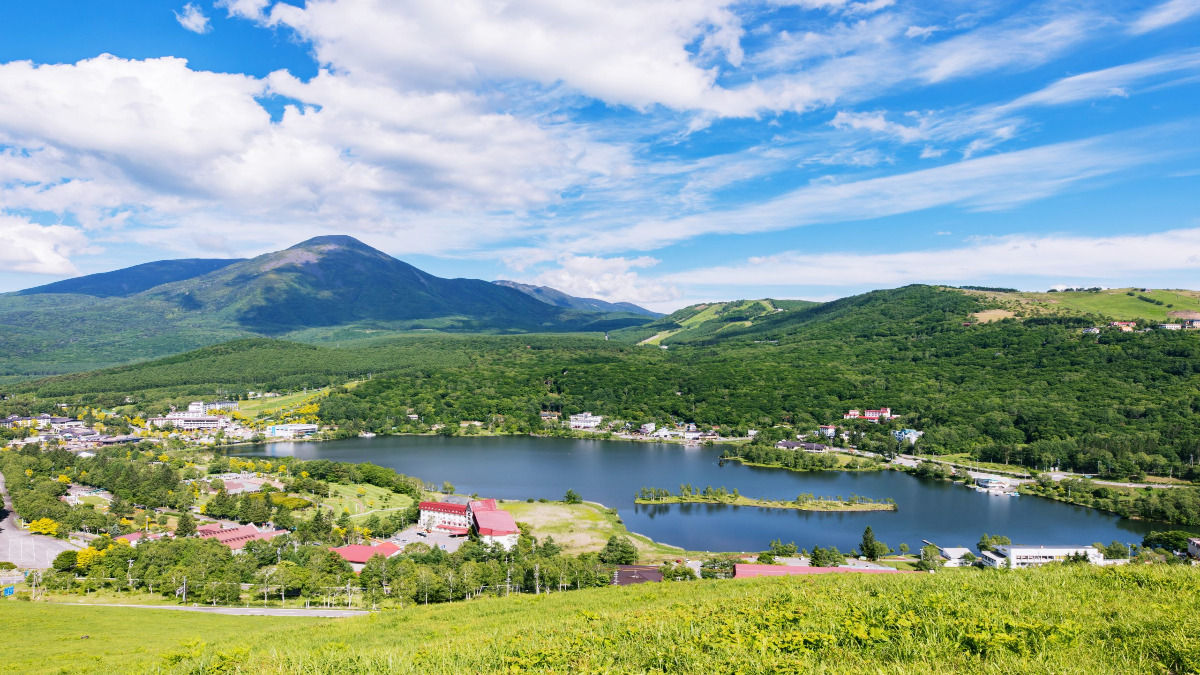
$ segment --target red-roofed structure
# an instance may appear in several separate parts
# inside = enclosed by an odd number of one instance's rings
[[[735,564],[734,578],[746,578],[768,576],[787,576],[814,575],[834,573],[854,573],[883,574],[902,573],[897,569],[833,567],[788,566],[759,564]]]
[[[162,535],[154,533],[149,533],[141,531],[137,531],[125,534],[124,534],[114,538],[114,540],[122,540],[135,546],[141,541],[145,541],[156,540],[162,538]]]
[[[431,530],[435,528],[443,529],[447,526],[451,528],[469,528],[471,524],[470,513],[467,505],[444,502],[419,502],[420,513],[419,522],[426,529]]]
[[[210,525],[197,529],[197,535],[201,538],[208,538],[215,539],[228,546],[234,551],[240,551],[248,542],[259,539],[269,540],[277,536],[289,533],[285,530],[278,530],[260,531],[257,527],[250,525],[232,528],[222,528],[218,525],[214,526]]]
[[[494,498],[485,500],[473,501],[469,505],[476,529],[482,541],[486,544],[498,543],[508,551],[516,546],[520,532],[511,514],[499,509]]]
[[[361,572],[364,565],[371,557],[377,554],[388,558],[400,552],[400,547],[390,542],[374,546],[362,545],[350,545],[330,549],[351,564],[354,571]]]

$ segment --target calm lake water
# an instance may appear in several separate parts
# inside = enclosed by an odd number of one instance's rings
[[[870,524],[878,537],[894,548],[903,542],[916,550],[924,538],[944,546],[974,546],[982,533],[1003,534],[1020,544],[1077,545],[1114,541],[1139,543],[1145,531],[1175,529],[1167,525],[1125,520],[1093,510],[1028,496],[1014,498],[984,495],[951,483],[918,479],[900,472],[794,472],[718,463],[719,449],[662,444],[521,437],[381,437],[338,441],[272,443],[240,454],[246,456],[282,456],[350,462],[370,462],[438,484],[449,480],[459,493],[506,499],[546,498],[560,500],[567,489],[575,489],[583,498],[617,508],[628,529],[689,550],[758,551],[775,538],[806,548],[834,545],[845,552],[857,546],[864,528]],[[635,505],[634,496],[641,487],[662,487],[676,492],[682,483],[736,489],[748,497],[791,499],[804,492],[818,496],[859,495],[880,500],[891,497],[900,509],[895,512],[826,513],[711,505]]]

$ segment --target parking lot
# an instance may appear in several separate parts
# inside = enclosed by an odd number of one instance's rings
[[[467,538],[463,536],[451,536],[446,533],[435,530],[428,534],[420,527],[415,525],[396,533],[391,539],[392,542],[402,547],[415,542],[425,543],[431,547],[441,548],[447,552],[455,552]]]

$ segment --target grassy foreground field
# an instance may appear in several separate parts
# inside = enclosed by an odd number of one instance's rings
[[[23,672],[63,672],[426,673],[526,672],[628,673],[1099,673],[1103,672],[1192,673],[1200,671],[1200,638],[1192,619],[1200,610],[1200,572],[1182,567],[1097,568],[1077,566],[1027,571],[946,570],[936,574],[842,575],[639,585],[411,608],[359,618],[311,621],[195,615],[176,617],[157,610],[41,606],[27,603],[3,603],[0,620],[10,644],[29,654],[5,667]],[[80,633],[92,634],[81,646]],[[189,638],[203,641],[181,647]]]

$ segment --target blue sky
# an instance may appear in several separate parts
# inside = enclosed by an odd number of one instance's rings
[[[168,257],[249,257],[328,232],[348,234],[439,275],[521,280],[666,311],[696,301],[766,296],[823,299],[911,282],[998,285],[1034,290],[1061,285],[1197,287],[1200,250],[1200,0],[1122,3],[859,0],[595,0],[585,3],[467,0],[451,3],[363,0],[80,3],[49,1],[4,4],[0,19],[0,292]]]

